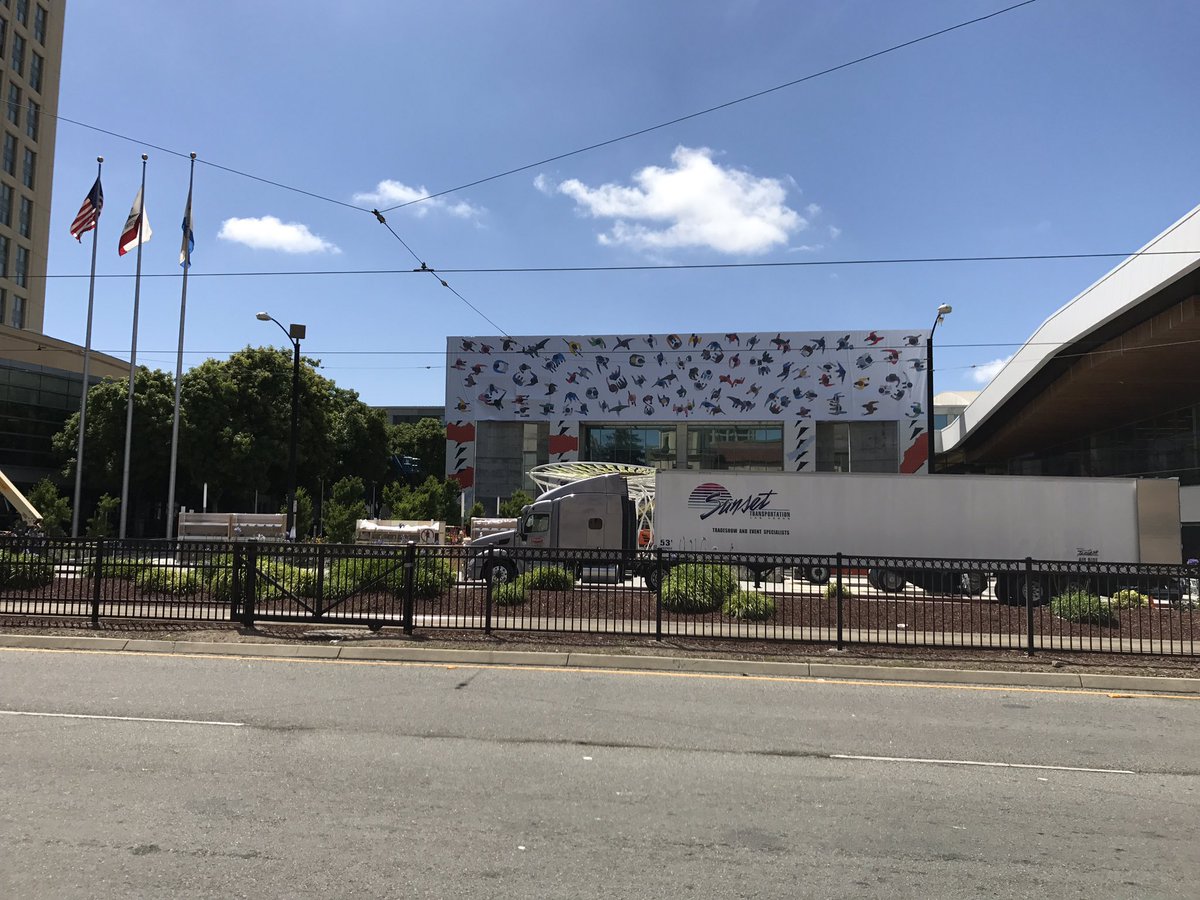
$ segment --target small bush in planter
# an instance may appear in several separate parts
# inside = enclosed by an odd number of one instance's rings
[[[671,612],[680,613],[710,612],[720,608],[723,602],[738,589],[737,577],[732,567],[700,564],[684,564],[673,568],[663,581],[661,592],[663,607]]]
[[[1092,624],[1107,627],[1116,626],[1119,621],[1117,613],[1111,604],[1094,594],[1081,590],[1073,590],[1052,597],[1050,603],[1052,613],[1057,617],[1080,624]]]
[[[515,606],[524,603],[527,598],[526,590],[521,578],[514,581],[492,586],[492,603],[497,606]]]
[[[316,585],[316,570],[293,566],[280,560],[269,559],[259,561],[257,568],[256,591],[259,600],[284,599],[290,595],[301,597],[311,597],[315,595]]]
[[[723,613],[728,616],[745,620],[760,621],[768,619],[774,614],[776,608],[774,600],[769,596],[758,591],[738,589],[726,599],[722,607]]]
[[[136,575],[135,582],[140,589],[151,591],[172,594],[187,594],[194,593],[199,589],[200,581],[196,574],[189,570],[177,567],[163,566],[150,566]]]
[[[456,577],[455,569],[447,559],[431,556],[420,556],[417,561],[414,573],[414,596],[419,599],[431,599],[440,596],[454,584]],[[396,590],[398,596],[403,594],[403,582],[402,577]]]
[[[135,580],[140,573],[154,565],[152,560],[141,557],[105,557],[101,564],[101,575],[105,578],[115,578]],[[89,577],[95,575],[95,564],[94,562],[87,568]]]
[[[834,600],[838,599],[839,591],[839,585],[835,582],[831,582],[826,587],[824,593],[825,598]],[[854,594],[847,584],[843,583],[840,587],[841,600],[854,599]]]
[[[561,567],[539,567],[531,570],[522,575],[518,580],[523,583],[524,587],[531,590],[549,590],[560,591],[573,589],[575,583],[575,579],[571,572]]]
[[[1147,606],[1150,602],[1150,598],[1134,589],[1122,589],[1114,593],[1111,598],[1112,605],[1117,609],[1132,608]]]
[[[50,561],[43,557],[34,554],[5,550],[0,552],[0,587],[24,589],[49,585],[54,579],[54,566]]]

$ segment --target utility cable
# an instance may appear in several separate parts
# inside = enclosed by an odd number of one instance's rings
[[[258,271],[190,272],[188,278],[243,277],[348,276],[397,275],[429,272],[435,274],[521,274],[666,271],[854,266],[1076,260],[1157,256],[1200,256],[1200,250],[1159,250],[1123,252],[924,257],[858,258],[826,260],[799,260],[764,262],[574,266],[488,267],[465,267],[433,269],[426,265],[388,224],[388,229],[422,266],[411,269],[282,270]],[[28,274],[28,278],[63,279],[89,278],[89,273],[48,273],[44,275]],[[125,279],[135,277],[128,273],[96,273],[96,279]],[[141,278],[182,278],[177,272],[143,273]]]
[[[996,17],[1037,2],[1037,0],[1024,0],[1013,5],[924,35],[784,83],[695,112],[543,159],[394,205],[383,209],[385,213],[470,188],[534,168],[621,142],[703,116],[807,82]]]

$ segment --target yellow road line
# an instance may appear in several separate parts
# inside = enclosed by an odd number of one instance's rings
[[[371,660],[262,656],[234,654],[162,652],[154,651],[0,647],[0,652],[57,653],[121,656],[133,655],[150,658],[229,660],[262,662],[389,667],[416,667],[448,670],[461,669],[571,673],[770,682],[842,686],[866,686],[875,687],[1042,694],[1064,694],[1112,699],[1154,699],[1200,701],[1200,695],[1135,692],[1116,693],[1101,689],[963,684],[959,683],[876,680],[790,675],[748,675],[733,673],[715,673],[571,666],[542,666],[526,664],[506,664],[393,660]]]

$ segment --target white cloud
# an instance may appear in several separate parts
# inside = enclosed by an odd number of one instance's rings
[[[807,227],[807,220],[785,204],[787,191],[779,179],[757,178],[746,171],[714,164],[711,149],[677,147],[672,155],[673,168],[649,166],[633,174],[634,187],[610,183],[592,188],[573,178],[557,185],[557,191],[575,200],[581,210],[592,217],[614,220],[610,230],[598,236],[603,245],[623,245],[646,251],[680,248],[707,248],[729,254],[760,254],[787,242],[791,234]]]
[[[823,210],[817,203],[809,203],[806,208],[806,212],[810,218],[816,217]]]
[[[839,237],[842,232],[840,228],[832,225],[828,227],[829,233],[831,239],[835,240]]]
[[[544,174],[539,173],[533,180],[534,187],[540,192],[547,195],[551,195],[554,191],[555,187]]]
[[[306,225],[297,222],[285,223],[273,216],[265,216],[258,218],[232,218],[225,220],[218,235],[222,239],[242,244],[255,249],[275,250],[295,254],[327,252],[336,254],[342,252],[337,246],[310,231]]]
[[[977,364],[972,367],[971,377],[978,383],[983,384],[989,383],[1012,358],[1011,354],[1009,357],[995,359],[989,362],[982,364]]]
[[[353,198],[356,203],[368,204],[377,208],[413,203],[409,210],[421,218],[433,211],[442,211],[459,218],[474,219],[482,215],[484,210],[465,201],[457,200],[449,200],[445,197],[436,197],[417,203],[412,202],[428,196],[428,191],[423,187],[413,187],[394,180],[383,180],[378,183],[374,191],[355,194]]]

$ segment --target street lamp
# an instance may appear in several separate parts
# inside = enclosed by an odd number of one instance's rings
[[[935,436],[934,393],[934,371],[933,358],[934,336],[937,327],[952,310],[950,304],[940,304],[937,310],[937,316],[927,339],[927,357],[926,361],[927,375],[927,433],[928,437],[927,458],[927,474],[935,474]]]
[[[302,324],[291,324],[286,328],[267,312],[258,312],[255,317],[261,321],[272,321],[286,334],[293,346],[293,370],[291,396],[291,417],[289,449],[286,527],[287,538],[295,541],[297,443],[300,354],[300,341],[306,337],[306,326]]]

